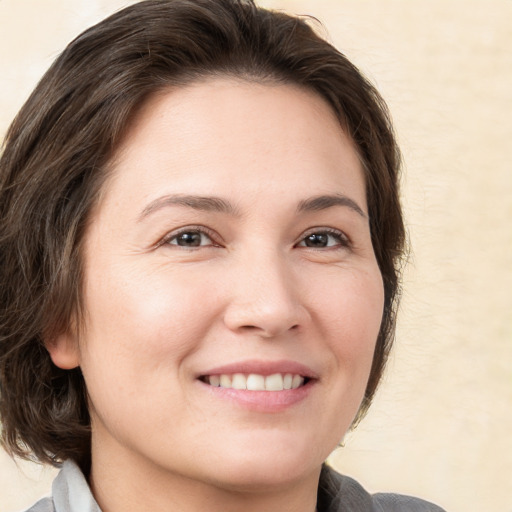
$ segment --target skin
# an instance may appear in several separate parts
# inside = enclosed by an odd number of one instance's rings
[[[365,390],[383,310],[383,284],[370,240],[363,170],[353,146],[328,105],[317,95],[290,85],[262,84],[216,77],[152,97],[139,112],[112,163],[113,169],[85,239],[85,301],[87,312],[81,333],[64,333],[48,348],[55,364],[65,369],[80,365],[88,388],[93,431],[90,485],[103,511],[168,510],[190,511],[281,510],[313,512],[321,464],[343,436],[357,412]],[[284,361],[305,365],[313,376],[303,397],[281,408],[257,395],[258,406],[250,406],[203,383],[198,377],[217,367],[249,360],[264,365]],[[208,211],[193,205],[173,204],[161,198],[176,194],[220,198],[231,205],[230,211]],[[298,210],[299,204],[319,195],[336,195],[346,198],[325,208]],[[200,245],[188,246],[175,233],[183,227]]]

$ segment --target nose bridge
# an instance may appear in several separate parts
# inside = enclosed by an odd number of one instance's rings
[[[231,300],[225,314],[225,323],[231,330],[250,330],[264,337],[270,337],[278,335],[301,324],[304,317],[304,309],[300,301],[295,277],[289,262],[284,254],[280,253],[278,249],[260,246],[249,254],[240,255],[235,264],[233,271],[234,282],[231,291]]]

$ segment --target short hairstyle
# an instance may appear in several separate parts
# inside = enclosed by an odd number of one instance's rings
[[[82,318],[82,249],[84,233],[108,171],[108,165],[138,108],[155,92],[216,76],[232,76],[251,81],[293,84],[315,92],[329,103],[357,150],[364,170],[372,242],[384,284],[385,306],[366,392],[356,421],[364,415],[375,392],[393,340],[401,263],[404,247],[404,230],[398,190],[400,156],[386,106],[376,90],[347,58],[316,33],[306,19],[257,7],[251,0],[145,0],[121,10],[79,35],[54,62],[16,117],[6,134],[0,164],[0,416],[2,420],[2,443],[10,454],[54,464],[71,458],[87,469],[90,462],[90,422],[85,384],[80,369],[62,370],[52,363],[44,343],[73,326]]]

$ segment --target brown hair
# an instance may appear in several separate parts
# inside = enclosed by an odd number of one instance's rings
[[[365,170],[372,242],[385,286],[385,308],[366,394],[357,418],[363,416],[376,390],[393,339],[400,262],[404,243],[404,230],[398,194],[399,153],[385,104],[376,90],[344,56],[315,33],[305,20],[259,8],[248,0],[147,0],[130,6],[84,32],[70,44],[49,69],[15,119],[6,136],[0,167],[0,413],[3,422],[2,443],[11,454],[23,457],[36,456],[40,461],[54,463],[70,458],[87,468],[90,455],[90,431],[85,384],[79,368],[67,371],[54,366],[43,344],[81,318],[81,245],[87,222],[106,175],[106,167],[136,109],[154,92],[211,75],[231,75],[255,81],[270,81],[296,84],[312,90],[327,100],[354,142]]]

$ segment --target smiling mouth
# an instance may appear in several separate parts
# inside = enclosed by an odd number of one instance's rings
[[[200,377],[201,381],[211,386],[238,390],[261,391],[280,391],[297,389],[305,385],[310,379],[299,374],[285,373],[277,373],[269,375],[235,373],[230,374],[205,375]]]

